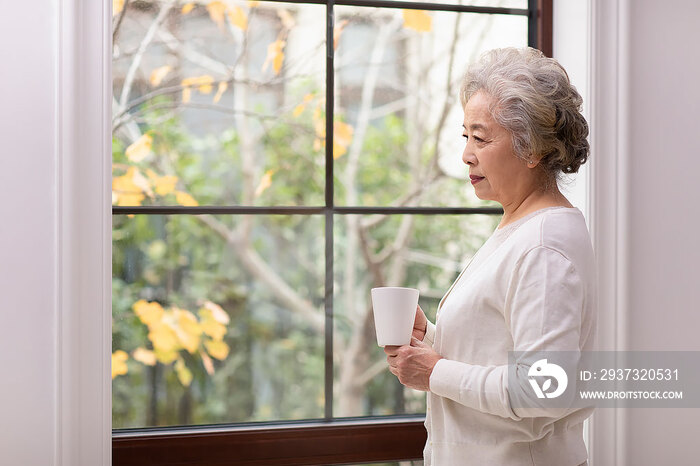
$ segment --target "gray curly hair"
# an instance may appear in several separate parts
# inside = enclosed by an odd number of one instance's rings
[[[587,140],[589,127],[581,112],[582,98],[570,81],[567,73],[555,59],[547,57],[539,50],[528,47],[495,49],[484,53],[479,60],[468,68],[460,90],[460,99],[463,108],[472,96],[482,90],[493,99],[489,110],[494,119],[511,133],[513,149],[518,157],[528,160],[534,155],[541,156],[540,165],[545,173],[548,187],[552,180],[559,180],[561,173],[576,173],[581,165],[587,161],[589,154],[589,144]]]

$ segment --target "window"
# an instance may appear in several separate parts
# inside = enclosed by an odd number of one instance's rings
[[[221,464],[234,458],[241,464],[257,461],[267,464],[330,464],[417,459],[422,455],[424,394],[403,388],[386,369],[383,352],[376,346],[368,289],[385,284],[420,288],[420,303],[431,318],[444,291],[497,224],[501,211],[495,203],[479,201],[465,182],[467,170],[461,163],[461,112],[457,91],[465,66],[482,51],[499,46],[534,44],[552,10],[524,0],[495,0],[438,4],[395,1],[210,1],[183,3],[132,0],[115,3],[113,158],[113,386],[114,464]]]

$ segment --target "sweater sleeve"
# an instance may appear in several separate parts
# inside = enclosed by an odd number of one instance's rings
[[[567,390],[557,401],[556,409],[546,400],[538,400],[528,379],[528,371],[534,359],[525,355],[535,355],[544,351],[566,351],[568,360],[575,365],[580,355],[580,337],[585,295],[583,282],[572,262],[558,251],[541,245],[527,252],[518,262],[510,277],[505,302],[504,316],[511,333],[515,351],[524,356],[517,359],[509,370],[509,365],[484,366],[443,359],[438,362],[431,373],[429,384],[431,392],[483,412],[517,420],[527,417],[562,417],[572,410],[566,406],[572,401],[575,389]],[[509,375],[516,378],[509,385]]]
[[[435,335],[435,324],[434,324],[429,321],[427,323],[426,331],[424,336],[423,341],[433,347]]]

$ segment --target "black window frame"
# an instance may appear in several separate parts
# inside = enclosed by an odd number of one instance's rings
[[[502,215],[502,209],[493,207],[468,208],[460,207],[370,207],[336,206],[334,202],[333,144],[334,84],[333,15],[335,5],[517,15],[528,17],[528,44],[541,50],[548,56],[552,56],[552,0],[528,0],[528,9],[523,9],[383,0],[264,0],[285,3],[318,4],[326,6],[326,134],[325,149],[326,177],[324,206],[255,207],[249,206],[195,206],[141,206],[127,207],[113,206],[112,215],[325,215],[325,387],[325,416],[323,420],[132,429],[114,429],[112,435],[112,461],[114,466],[195,465],[199,466],[242,465],[322,465],[414,460],[421,459],[426,436],[423,416],[405,415],[353,418],[333,418],[333,404],[333,224],[335,216],[353,214],[415,214],[419,215],[476,214]]]

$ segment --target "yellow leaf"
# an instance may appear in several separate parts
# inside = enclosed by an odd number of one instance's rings
[[[139,163],[145,159],[151,152],[152,144],[153,140],[150,134],[146,133],[139,137],[135,142],[128,146],[125,153],[127,158],[134,163]]]
[[[193,377],[191,372],[185,364],[183,359],[179,358],[176,362],[174,367],[179,380],[183,386],[189,386],[191,383]]]
[[[168,362],[162,360],[158,352],[164,353],[175,352],[179,349],[178,339],[173,329],[164,323],[155,327],[149,332],[148,337],[151,341],[153,345],[159,360],[162,362],[167,364]]]
[[[125,193],[118,196],[118,200],[117,205],[120,206],[137,206],[141,205],[141,203],[146,197],[142,194]],[[133,218],[132,216],[128,218]]]
[[[159,177],[154,181],[156,192],[159,195],[164,196],[173,192],[175,188],[178,178],[175,176],[169,175]]]
[[[179,191],[175,191],[176,199],[177,203],[183,206],[199,206],[198,202],[189,194],[185,192]]]
[[[192,87],[196,87],[201,92],[205,94],[211,93],[213,89],[214,78],[208,74],[200,76],[183,79],[181,83],[186,89]]]
[[[132,307],[135,313],[143,323],[149,327],[158,323],[162,320],[164,314],[164,310],[158,302],[148,302],[142,299],[134,303]]]
[[[283,64],[284,57],[284,53],[280,50],[275,56],[272,63],[273,63],[273,69],[276,75],[278,75],[279,74]]]
[[[426,11],[418,10],[403,10],[404,27],[413,29],[419,32],[428,32],[432,30],[432,18]]]
[[[184,16],[185,15],[191,12],[195,5],[193,4],[195,3],[189,2],[191,3],[187,3],[182,7],[181,12]]]
[[[211,310],[203,308],[198,311],[200,318],[200,325],[204,333],[209,336],[215,340],[222,340],[225,335],[227,330],[226,326],[216,321],[212,314]]]
[[[321,139],[325,139],[326,134],[325,131],[325,127],[326,125],[324,120],[318,120],[320,121],[316,121],[314,125],[315,127],[316,136]]]
[[[300,116],[303,112],[307,104],[315,97],[313,93],[309,93],[304,96],[303,101],[302,103],[298,104],[295,108],[293,112],[293,115],[295,118]]]
[[[134,167],[133,166],[134,170],[132,176],[133,183],[140,189],[150,197],[153,198],[153,193],[150,186],[149,180],[145,177],[143,175],[140,170],[139,170]]]
[[[156,365],[156,357],[153,351],[140,347],[133,351],[132,355],[133,359],[142,363],[145,365],[152,366]]]
[[[204,304],[205,308],[211,311],[212,315],[216,321],[225,325],[226,325],[230,322],[230,318],[228,314],[222,307],[215,303],[211,301],[207,300]]]
[[[199,346],[202,329],[195,316],[189,311],[177,308],[173,308],[174,315],[176,324],[174,330],[180,343],[188,352],[193,353],[196,351]]]
[[[214,367],[213,362],[209,356],[206,352],[200,350],[199,354],[200,354],[205,369],[209,375],[213,375],[215,371]]]
[[[334,51],[338,47],[341,34],[344,28],[349,22],[348,20],[341,20],[334,29]]]
[[[122,206],[127,206],[140,205],[145,198],[142,189],[133,181],[137,170],[135,167],[129,167],[125,175],[113,178],[112,185],[113,198],[116,193],[117,205]]]
[[[167,65],[156,68],[152,71],[150,77],[150,83],[153,87],[157,87],[171,70],[172,68]]]
[[[177,350],[172,349],[168,350],[164,350],[159,348],[154,348],[154,353],[158,361],[166,365],[170,364],[178,358],[178,354]]]
[[[272,176],[274,172],[273,170],[268,170],[262,177],[258,186],[255,192],[255,197],[259,197],[265,190],[271,186],[271,182]]]
[[[204,344],[209,354],[213,357],[219,360],[224,360],[228,355],[229,351],[229,347],[225,342],[221,341],[216,341],[206,340]]]
[[[206,335],[217,341],[223,340],[223,337],[226,335],[227,331],[226,327],[212,319],[205,319],[201,324],[202,329]]]
[[[283,50],[286,42],[282,40],[277,40],[272,43],[268,45],[267,56],[262,69],[264,72],[271,63],[275,75],[278,75],[282,67],[284,59],[284,54]]]
[[[246,31],[248,24],[248,20],[246,15],[240,7],[236,6],[231,9],[230,7],[227,11],[227,15],[231,24],[237,27],[242,30]]]
[[[217,92],[214,97],[213,101],[214,103],[218,103],[222,96],[225,91],[227,90],[228,86],[227,82],[223,81],[220,81],[218,87]]]
[[[320,106],[317,106],[314,110],[313,117],[312,117],[314,124],[316,136],[321,139],[325,139],[325,128],[326,122],[324,117]]]
[[[207,4],[206,8],[212,20],[217,23],[220,28],[223,28],[225,18],[226,6],[223,2],[219,1],[212,1]]]
[[[182,103],[187,103],[190,101],[191,97],[191,89],[189,88],[184,88],[182,91]]]
[[[159,176],[159,175],[149,168],[146,169],[146,174],[149,179],[154,183],[158,180]]]
[[[341,145],[334,141],[333,146],[333,159],[335,160],[339,158],[344,155],[347,151],[347,147]]]
[[[122,10],[124,6],[125,2],[125,0],[113,0],[113,15],[115,15],[119,14]]]
[[[340,121],[334,122],[333,158],[336,159],[345,154],[352,141],[352,136],[354,130],[352,126]]]
[[[352,126],[348,124],[341,121],[335,121],[334,124],[334,139],[347,145],[348,145],[352,138],[353,132],[354,130]]]
[[[111,369],[112,379],[120,375],[124,375],[128,372],[128,368],[126,364],[128,357],[127,353],[122,350],[118,350],[111,354]]]
[[[182,349],[174,329],[172,311],[164,314],[163,319],[159,322],[149,326],[149,332],[148,337],[152,344],[157,358],[166,365],[174,360],[173,354]]]

